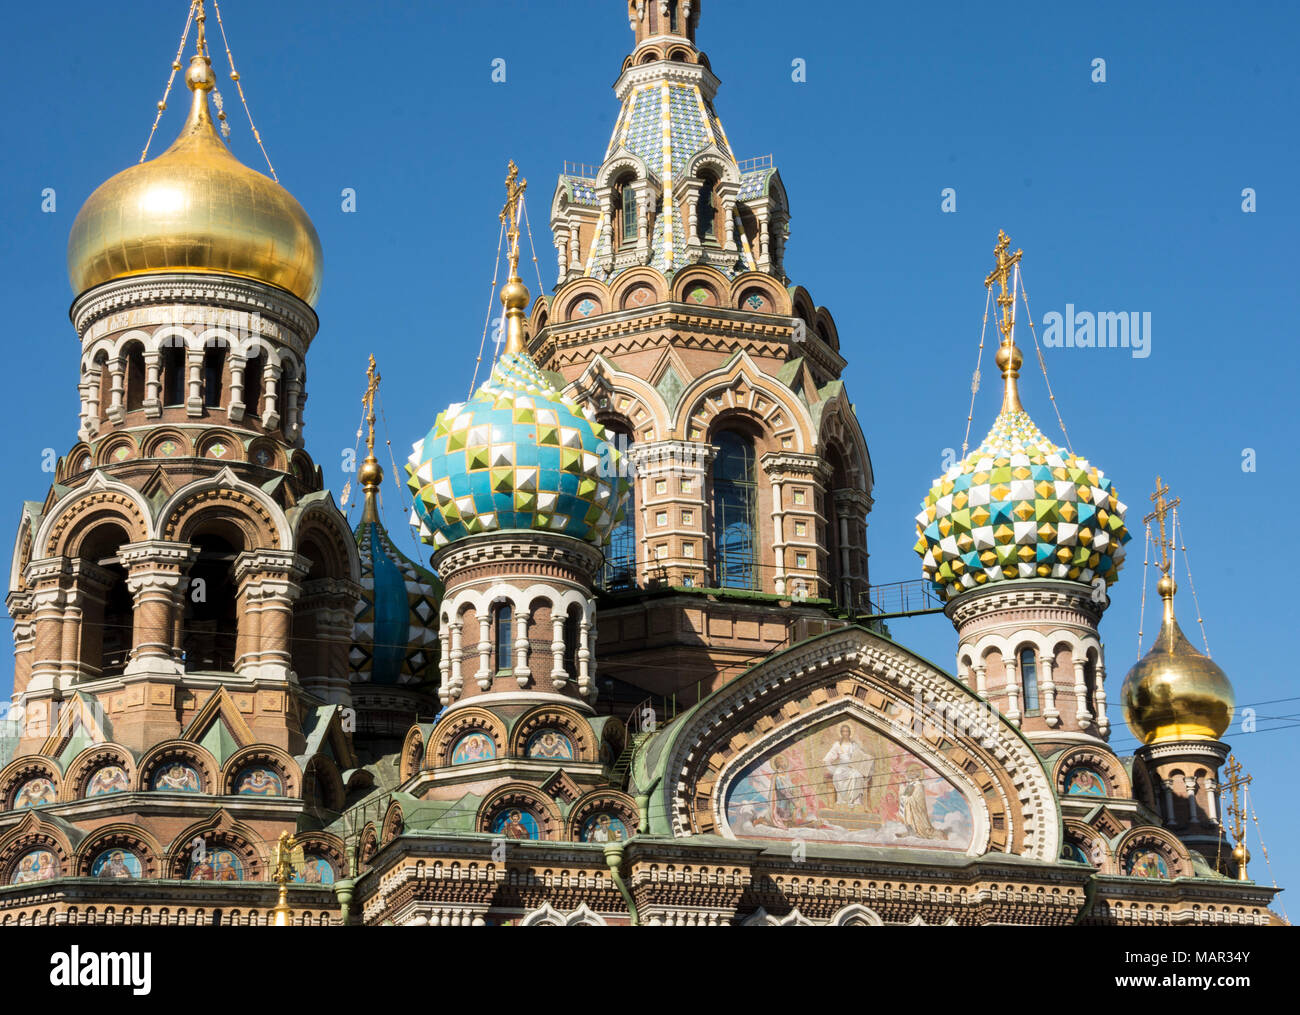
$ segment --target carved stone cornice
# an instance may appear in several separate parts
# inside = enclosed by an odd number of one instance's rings
[[[492,565],[504,576],[521,567],[526,574],[528,565],[535,564],[558,566],[590,579],[602,562],[604,553],[598,548],[572,536],[531,530],[512,530],[496,533],[486,533],[465,537],[436,551],[432,560],[433,567],[447,583],[455,573],[477,566]]]
[[[803,453],[782,451],[778,452],[768,452],[761,456],[760,464],[769,477],[806,476],[824,484],[830,479],[831,469],[825,460],[816,455]]]
[[[1023,611],[1017,623],[1032,623],[1036,619],[1053,622],[1062,621],[1062,613],[1075,615],[1075,622],[1095,629],[1107,604],[1094,601],[1092,588],[1076,582],[1048,579],[1014,579],[992,583],[960,594],[945,606],[945,613],[960,632],[965,632],[974,622],[995,617],[1005,611]],[[1036,618],[1035,613],[1042,613],[1041,618]]]
[[[629,450],[629,457],[639,472],[644,471],[651,474],[668,469],[680,468],[707,469],[716,455],[718,449],[711,444],[678,440],[663,440],[633,444]]]
[[[615,94],[619,102],[623,102],[631,91],[638,86],[659,83],[668,83],[698,86],[705,100],[710,102],[715,98],[721,80],[702,64],[691,64],[679,61],[659,60],[649,63],[632,66],[622,73],[614,86]]]
[[[111,281],[95,287],[75,300],[69,312],[72,323],[83,340],[96,323],[113,314],[142,307],[179,304],[193,306],[199,311],[219,307],[234,311],[260,315],[289,330],[306,346],[310,343],[319,326],[318,318],[310,306],[286,291],[250,279],[206,273],[201,274],[163,273],[135,276]]]
[[[1227,759],[1230,748],[1227,744],[1216,740],[1181,740],[1140,746],[1135,751],[1136,756],[1143,761],[1149,763],[1192,757],[1200,757],[1206,759],[1214,759],[1214,766],[1218,767]]]

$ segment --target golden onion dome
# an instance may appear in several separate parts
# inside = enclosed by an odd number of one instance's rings
[[[275,285],[312,304],[319,295],[323,256],[316,228],[297,200],[282,185],[239,162],[217,135],[207,101],[215,82],[209,58],[201,53],[192,58],[185,79],[193,94],[190,114],[177,140],[159,157],[120,172],[101,185],[83,205],[73,225],[69,241],[68,264],[72,287],[78,295],[102,283],[125,277],[161,272],[212,273],[244,277]]]
[[[1121,696],[1126,721],[1137,738],[1145,744],[1187,740],[1218,740],[1229,727],[1235,710],[1235,696],[1230,682],[1220,667],[1190,644],[1175,619],[1173,605],[1176,583],[1167,575],[1160,579],[1158,589],[1164,602],[1164,614],[1161,629],[1152,648],[1131,670],[1124,681]]]

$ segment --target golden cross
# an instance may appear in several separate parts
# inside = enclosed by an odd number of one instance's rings
[[[1000,287],[1000,294],[997,298],[997,302],[1002,311],[1002,318],[999,327],[1003,335],[1004,344],[1010,344],[1011,340],[1010,336],[1014,325],[1014,294],[1007,291],[1008,281],[1011,270],[1021,260],[1023,251],[1019,249],[1009,254],[1010,240],[1005,231],[999,230],[997,246],[995,246],[996,266],[986,277],[985,282],[986,288],[991,288],[996,281]]]
[[[367,375],[367,387],[363,399],[363,406],[367,412],[366,418],[368,427],[367,442],[368,452],[372,454],[374,448],[375,414],[374,403],[381,377],[376,371],[375,356],[370,354]]]
[[[516,276],[519,256],[519,216],[521,199],[527,188],[527,180],[518,180],[518,168],[512,159],[508,165],[508,174],[505,182],[507,194],[507,200],[500,214],[500,221],[507,226],[508,252],[511,277]]]
[[[1149,498],[1156,506],[1154,511],[1144,517],[1144,523],[1148,524],[1153,520],[1158,520],[1159,530],[1159,546],[1161,554],[1160,568],[1163,574],[1168,574],[1172,563],[1172,538],[1166,539],[1166,519],[1170,511],[1180,505],[1180,498],[1175,498],[1171,501],[1165,501],[1165,494],[1170,493],[1170,488],[1162,483],[1161,477],[1157,476],[1156,492]]]
[[[1224,788],[1230,790],[1232,799],[1227,808],[1229,817],[1232,822],[1232,833],[1235,842],[1239,843],[1243,839],[1245,812],[1241,805],[1239,797],[1241,789],[1250,784],[1253,779],[1252,775],[1242,776],[1243,767],[1234,755],[1230,755],[1228,763],[1224,771],[1228,777],[1228,781]]]

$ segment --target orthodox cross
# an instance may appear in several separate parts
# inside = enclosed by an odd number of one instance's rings
[[[505,182],[507,194],[507,200],[500,214],[500,221],[507,226],[508,254],[510,266],[510,276],[514,277],[517,273],[519,254],[519,221],[522,198],[527,187],[527,180],[518,180],[518,168],[512,159],[508,165],[508,174]]]
[[[368,429],[367,438],[367,451],[373,456],[375,427],[376,418],[374,404],[381,377],[376,371],[376,365],[375,356],[370,354],[367,375],[367,386],[363,398],[363,406],[367,412],[366,419]]]
[[[986,277],[985,282],[986,288],[991,288],[996,281],[1000,287],[1000,294],[997,298],[997,303],[1002,312],[1002,319],[999,324],[1004,344],[1011,345],[1011,333],[1014,326],[1014,293],[1007,293],[1010,270],[1021,261],[1023,251],[1019,249],[1009,254],[1010,240],[1006,233],[999,229],[998,241],[995,247],[996,267]]]
[[[1180,498],[1175,498],[1171,501],[1166,501],[1165,496],[1171,489],[1163,483],[1158,475],[1156,490],[1149,499],[1156,505],[1155,510],[1144,517],[1144,523],[1148,524],[1153,520],[1157,520],[1159,527],[1159,547],[1161,555],[1160,567],[1162,574],[1168,574],[1172,563],[1172,535],[1166,538],[1166,519],[1170,512],[1180,504]]]

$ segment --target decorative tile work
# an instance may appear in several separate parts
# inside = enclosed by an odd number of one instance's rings
[[[619,454],[606,439],[603,426],[584,415],[577,404],[561,395],[545,378],[526,354],[505,354],[469,402],[453,406],[441,414],[431,432],[415,446],[406,468],[415,501],[412,523],[419,525],[422,540],[438,547],[469,534],[512,529],[536,529],[562,533],[601,545],[621,515],[628,488]]]
[[[1000,413],[984,442],[961,463],[950,468],[932,487],[916,520],[918,539],[914,548],[923,558],[923,572],[946,599],[989,582],[1020,578],[1059,578],[1090,585],[1099,576],[1108,584],[1116,581],[1130,535],[1124,523],[1125,505],[1118,500],[1111,481],[1087,461],[1052,445],[1023,410]]]
[[[395,547],[382,524],[362,521],[355,531],[361,565],[362,593],[356,605],[350,662],[354,680],[379,684],[417,684],[435,678],[438,655],[438,613],[443,590],[441,582],[429,572],[413,563]]]

